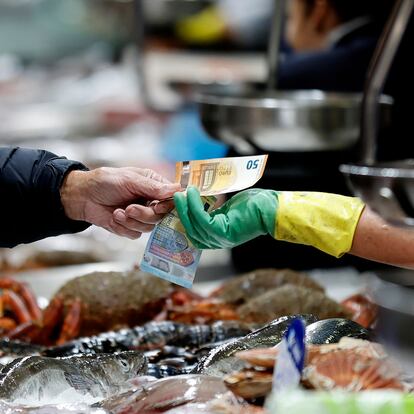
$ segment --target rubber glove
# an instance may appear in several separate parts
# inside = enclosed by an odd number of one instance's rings
[[[241,192],[234,196],[219,208],[210,213],[205,212],[198,190],[190,186],[187,191],[187,196],[183,193],[176,193],[174,197],[176,209],[182,223],[190,239],[196,247],[203,249],[213,249],[233,247],[262,235],[269,234],[278,240],[283,240],[295,243],[313,246],[333,256],[340,257],[351,249],[354,233],[364,206],[361,199],[332,194],[312,192],[279,192],[271,190],[252,189]]]

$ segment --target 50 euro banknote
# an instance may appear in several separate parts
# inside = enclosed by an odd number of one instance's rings
[[[216,200],[215,195],[239,191],[252,186],[262,177],[267,160],[267,154],[258,156],[225,158],[178,162],[176,166],[176,182],[179,182],[184,190],[191,185],[197,187],[203,197],[205,211],[213,211]],[[192,286],[195,275],[201,256],[201,251],[194,246],[188,238],[175,209],[165,216],[152,232],[148,241],[140,266],[142,270],[187,288]]]
[[[158,224],[152,232],[148,241],[143,258],[140,265],[141,270],[148,272],[169,281],[187,288],[191,288],[201,256],[201,250],[197,249],[188,238],[182,225],[175,209],[164,217],[162,221]],[[203,197],[204,207],[207,212],[213,209],[216,199],[213,195],[209,197]]]
[[[259,155],[261,156],[234,157],[204,160],[183,161],[176,164],[176,182],[179,182],[184,189],[190,186],[194,186],[198,188],[201,195],[208,196],[240,191],[254,185],[262,177],[266,164],[268,155]]]

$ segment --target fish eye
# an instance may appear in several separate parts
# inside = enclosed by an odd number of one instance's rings
[[[124,370],[125,370],[129,369],[129,365],[127,361],[123,359],[120,359],[120,362]]]

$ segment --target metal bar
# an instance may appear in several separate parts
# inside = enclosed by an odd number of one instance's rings
[[[136,62],[139,90],[145,105],[150,107],[150,101],[147,86],[146,76],[144,67],[145,65],[145,28],[146,23],[145,21],[143,0],[134,0],[134,19],[135,21],[133,37],[136,44],[137,52],[137,57]]]
[[[383,91],[385,83],[396,53],[400,44],[411,16],[414,6],[414,0],[398,0],[388,21],[385,29],[378,43],[371,62],[365,87],[362,105],[361,130],[361,161],[369,165],[375,163],[376,159],[377,143],[379,119],[379,98]]]
[[[285,11],[285,0],[274,0],[274,7],[273,12],[271,29],[268,46],[268,51],[267,55],[268,63],[268,73],[267,90],[275,90],[277,87],[277,82],[278,70],[280,54],[280,47],[282,35],[283,23]]]

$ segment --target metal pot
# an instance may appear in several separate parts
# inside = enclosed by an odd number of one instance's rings
[[[213,138],[221,140],[233,146],[241,153],[250,153],[258,150],[263,151],[316,151],[348,149],[356,143],[359,136],[362,95],[355,93],[341,93],[323,92],[318,90],[298,91],[240,92],[232,93],[200,93],[195,96],[195,101],[199,104],[202,125]],[[392,100],[389,96],[382,96],[380,101],[382,109],[382,119],[384,126],[389,124]]]

